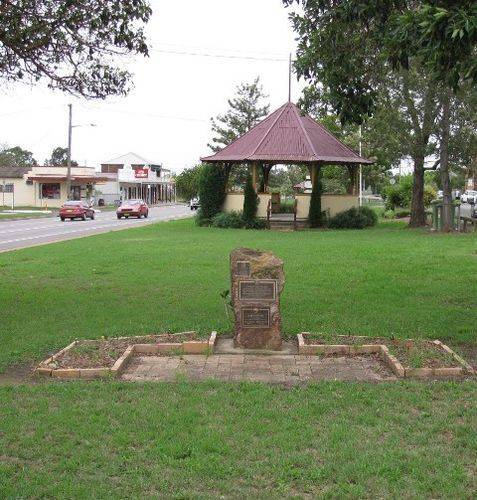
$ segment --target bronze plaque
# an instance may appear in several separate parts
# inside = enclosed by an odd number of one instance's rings
[[[241,323],[243,327],[248,328],[261,328],[270,326],[270,308],[241,308]]]
[[[239,281],[239,299],[245,301],[249,300],[251,301],[258,300],[256,301],[265,300],[275,300],[276,294],[276,280],[252,280],[248,281]]]
[[[238,276],[242,276],[249,277],[251,273],[250,270],[250,262],[246,261],[237,261],[236,266],[236,270],[235,275]]]

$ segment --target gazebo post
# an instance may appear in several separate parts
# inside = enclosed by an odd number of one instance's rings
[[[271,164],[267,165],[263,164],[261,166],[262,170],[263,186],[263,192],[268,192],[269,175],[273,165]]]
[[[359,165],[353,165],[347,165],[348,171],[349,171],[350,181],[350,185],[348,186],[347,193],[353,195],[359,194],[358,193],[358,173]]]
[[[252,180],[252,184],[255,191],[257,192],[258,188],[258,162],[252,162],[251,166]]]

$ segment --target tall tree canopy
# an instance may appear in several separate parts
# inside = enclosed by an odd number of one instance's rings
[[[212,143],[208,145],[215,153],[232,142],[237,138],[247,132],[263,118],[269,113],[269,105],[262,102],[269,97],[264,93],[258,77],[251,83],[242,83],[237,87],[235,97],[228,100],[229,110],[224,114],[211,119],[212,127],[212,132],[217,135],[212,139]]]
[[[477,82],[475,57],[476,47],[477,12],[475,2],[383,0],[284,0],[285,5],[300,4],[303,10],[291,14],[292,23],[299,38],[296,66],[298,75],[304,77],[312,87],[324,89],[331,108],[339,117],[342,123],[361,123],[377,112],[383,93],[391,95],[399,111],[405,115],[409,131],[408,154],[413,158],[415,171],[411,212],[411,226],[424,225],[426,221],[423,196],[424,180],[424,157],[437,151],[440,157],[441,183],[444,187],[444,206],[450,214],[451,195],[449,179],[449,155],[451,124],[451,88],[455,93],[466,81]],[[313,99],[313,91],[307,91],[303,103],[308,106],[307,100]],[[415,18],[422,19],[416,26]],[[463,18],[465,27],[460,26]],[[449,59],[450,53],[456,56]]]
[[[408,69],[413,59],[418,59],[423,69],[437,81],[456,90],[466,79],[477,84],[477,3],[473,0],[423,0],[419,1],[399,0],[282,0],[286,6],[298,3],[303,11],[290,14],[293,25],[299,37],[296,67],[299,76],[303,76],[310,82],[319,83],[330,89],[330,101],[343,122],[353,121],[359,123],[374,110],[383,71],[402,68]]]
[[[56,147],[52,152],[51,157],[45,160],[45,165],[52,166],[66,166],[68,163],[68,148],[60,147]],[[78,162],[73,160],[71,162],[71,166],[78,166]]]
[[[130,88],[131,73],[114,65],[113,58],[133,53],[147,55],[148,51],[143,26],[150,18],[152,11],[147,0],[0,0],[0,78],[9,81],[27,80],[32,81],[45,80],[50,88],[55,88],[88,98],[103,98],[114,94],[125,95]]]
[[[33,158],[33,153],[18,146],[12,147],[5,146],[1,147],[0,145],[0,167],[5,166],[9,167],[14,166],[33,166],[37,165],[37,161]]]

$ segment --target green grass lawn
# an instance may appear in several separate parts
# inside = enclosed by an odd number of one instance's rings
[[[477,332],[477,235],[441,235],[409,230],[399,223],[385,223],[375,229],[356,231],[297,232],[293,233],[199,228],[190,220],[159,224],[7,253],[0,254],[0,277],[1,331],[0,370],[10,363],[43,359],[47,353],[64,346],[76,338],[148,334],[169,330],[173,332],[194,329],[205,332],[230,330],[220,293],[229,287],[229,252],[236,246],[249,246],[273,251],[284,260],[286,280],[282,301],[283,330],[290,335],[303,331],[385,336],[438,338],[452,343],[476,342]]]
[[[292,389],[258,384],[182,383],[175,384],[72,383],[0,388],[0,399],[9,403],[0,405],[0,498],[290,498],[316,497],[343,498],[471,498],[477,489],[477,385],[473,383],[399,383],[379,384],[325,383]]]
[[[257,383],[230,384],[214,382],[162,384],[139,384],[115,382],[56,382],[0,387],[0,498],[208,498],[212,497],[241,498],[327,497],[332,498],[471,498],[477,489],[477,383],[473,382],[397,382],[376,384],[328,382],[290,389]],[[76,338],[143,334],[166,331],[230,329],[219,294],[229,287],[228,252],[238,245],[271,250],[285,260],[286,285],[282,300],[283,328],[289,335],[302,331],[443,339],[451,344],[476,341],[477,307],[476,303],[477,235],[437,235],[408,230],[398,222],[363,231],[281,233],[197,228],[192,221],[175,221],[13,252],[0,254],[0,371],[15,363],[37,361]]]

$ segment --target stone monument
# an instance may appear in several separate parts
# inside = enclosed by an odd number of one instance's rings
[[[234,315],[234,344],[238,347],[254,349],[261,349],[280,350],[282,345],[281,332],[281,318],[279,306],[280,295],[284,285],[283,262],[270,252],[241,248],[232,251],[230,256],[231,266],[231,296]]]

